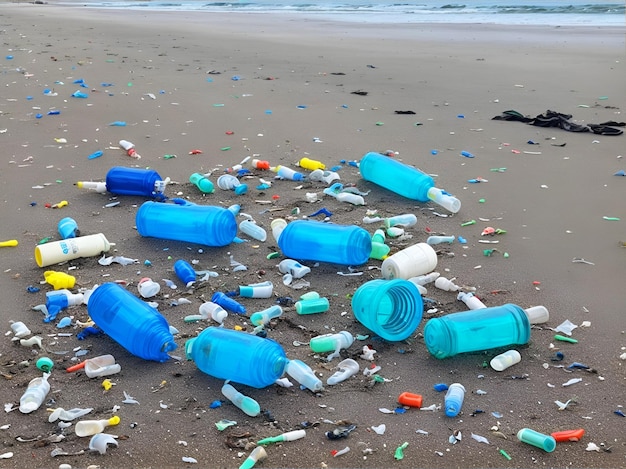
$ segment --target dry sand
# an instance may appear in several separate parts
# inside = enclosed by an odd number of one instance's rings
[[[56,363],[49,402],[33,414],[3,413],[0,453],[14,452],[1,467],[55,467],[64,462],[75,467],[181,467],[185,456],[196,458],[200,467],[238,467],[249,451],[225,445],[227,434],[250,432],[250,441],[298,428],[302,421],[314,422],[305,439],[267,448],[268,458],[260,467],[624,467],[626,420],[613,412],[626,405],[624,361],[624,283],[625,273],[623,178],[612,175],[623,168],[624,136],[611,137],[490,120],[509,108],[534,117],[548,109],[571,114],[577,122],[624,121],[624,29],[523,27],[476,25],[360,25],[297,20],[288,16],[190,14],[100,11],[14,3],[1,7],[2,70],[0,188],[3,221],[0,240],[19,239],[19,247],[2,249],[0,312],[6,331],[10,320],[22,320],[39,336]],[[161,296],[160,311],[182,332],[177,340],[181,356],[185,340],[210,324],[185,324],[182,320],[215,292],[266,279],[274,281],[276,295],[297,297],[301,292],[283,286],[275,261],[265,258],[276,247],[272,239],[219,249],[139,237],[133,219],[141,198],[119,198],[119,207],[103,208],[111,198],[73,187],[78,180],[102,180],[111,166],[140,164],[180,182],[167,190],[196,202],[226,206],[237,203],[267,229],[273,216],[287,216],[298,206],[303,216],[326,206],[337,224],[361,224],[367,210],[377,210],[381,217],[413,212],[419,217],[411,241],[388,241],[394,251],[427,237],[428,231],[464,236],[469,242],[443,247],[437,271],[474,288],[489,307],[511,302],[524,307],[543,304],[551,311],[550,328],[566,320],[592,325],[573,331],[578,344],[556,342],[549,328],[534,329],[529,346],[520,347],[523,362],[500,374],[482,365],[495,351],[440,360],[430,357],[420,336],[427,314],[409,343],[391,344],[370,339],[354,345],[341,356],[358,358],[360,346],[370,344],[378,351],[376,362],[389,382],[373,385],[362,374],[317,395],[297,388],[239,388],[271,413],[273,419],[249,418],[229,403],[211,410],[209,404],[220,397],[221,382],[198,371],[193,362],[172,360],[164,364],[141,361],[104,336],[81,341],[61,336],[32,307],[45,301],[46,284],[34,295],[25,289],[44,280],[33,258],[33,248],[41,238],[56,237],[56,222],[67,215],[76,219],[83,234],[102,232],[116,245],[116,254],[140,260],[136,266],[100,266],[94,258],[69,263],[84,288],[108,280],[126,280],[133,293],[139,277],[171,278],[174,259],[199,260],[198,268],[217,270],[221,275],[187,296],[193,304],[173,307]],[[353,166],[342,167],[341,179],[369,192],[366,208],[343,205],[327,197],[315,204],[305,202],[306,192],[322,193],[323,185],[278,181],[262,195],[253,189],[242,197],[221,190],[204,197],[186,181],[192,172],[222,171],[250,155],[292,167],[304,155],[333,166],[372,151],[397,150],[399,159],[436,176],[437,184],[460,198],[463,205],[457,216],[436,217],[430,205],[410,201],[363,181]],[[329,331],[369,332],[352,317],[349,297],[364,281],[379,277],[380,261],[370,260],[359,277],[338,277],[338,265],[311,265],[310,288],[331,299],[330,312],[300,318],[291,307],[269,332],[292,358],[302,358],[325,380],[333,371],[307,348],[291,345]],[[108,418],[114,405],[120,405],[126,390],[140,405],[121,405],[121,424],[109,431],[124,438],[106,453],[50,458],[55,446],[69,453],[87,449],[88,439],[76,438],[70,426],[61,442],[46,446],[15,440],[60,434],[43,407],[95,407],[94,418]],[[28,382],[40,374],[33,362],[47,352],[20,347],[7,335],[0,343],[2,371],[1,403],[17,403]],[[468,391],[461,416],[450,420],[439,412],[416,411],[387,416],[379,408],[393,409],[401,391],[422,393],[425,405],[442,404],[443,396],[432,389],[436,382],[462,382]],[[99,380],[65,372],[76,347],[88,348],[91,357],[111,352],[123,367],[111,391],[103,393]],[[561,444],[550,454],[517,441],[515,433],[526,426],[544,433],[585,427],[583,442]],[[453,294],[430,287],[428,295],[437,301],[438,315],[467,309]],[[329,442],[323,433],[334,428],[323,419],[352,421],[358,427],[347,439]],[[553,368],[551,343],[565,354],[563,365],[582,361],[598,373]],[[487,225],[507,230],[497,246],[480,244],[481,232]],[[134,142],[143,158],[136,162],[116,148],[120,138]],[[247,273],[231,272],[229,254],[249,267]],[[267,308],[271,300],[246,300],[249,312]],[[239,422],[221,434],[214,425],[221,418]],[[404,461],[394,461],[394,449],[408,441]],[[225,326],[245,325],[246,318],[230,315]],[[74,319],[87,320],[86,307],[71,309]],[[335,459],[329,452],[348,446],[352,451]],[[454,446],[447,441],[455,429],[464,437]],[[585,452],[590,441],[611,451]],[[70,205],[58,210],[44,208],[63,199]],[[277,195],[270,212],[255,200],[270,200]],[[379,436],[369,428],[385,423],[387,432]],[[472,440],[471,432],[489,438],[489,445]],[[89,93],[87,100],[69,97],[78,89]],[[560,412],[554,400],[576,402]],[[575,376],[584,380],[568,388],[561,385]],[[86,158],[98,149],[105,152],[98,160]],[[112,121],[127,121],[127,127],[108,126]],[[473,160],[460,156],[461,149],[475,154]],[[497,251],[487,258],[482,250],[495,247]],[[488,179],[487,183],[467,183],[477,177]],[[44,89],[52,89],[58,96],[43,96]],[[396,111],[414,111],[416,115],[396,115]],[[72,83],[82,78],[88,89]],[[500,437],[489,430],[499,424]]]

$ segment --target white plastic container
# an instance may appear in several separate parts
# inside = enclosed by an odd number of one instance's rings
[[[106,376],[112,375],[121,372],[121,366],[115,363],[115,359],[112,355],[108,354],[85,360],[85,367],[84,365],[85,374],[90,378]]]
[[[394,279],[398,278],[407,280],[414,277],[432,272],[437,267],[437,255],[434,249],[426,243],[418,243],[402,250],[392,255],[384,260],[381,267],[382,274],[385,279]]]
[[[139,282],[137,287],[140,294],[143,298],[151,298],[157,295],[160,291],[160,284],[154,281],[150,278],[142,278]]]
[[[95,234],[51,242],[35,246],[35,259],[38,266],[43,267],[74,259],[97,256],[104,252],[108,252],[113,244],[108,241],[102,233]]]
[[[49,373],[44,373],[42,377],[38,377],[31,380],[28,385],[27,389],[20,399],[20,404],[19,408],[20,412],[27,414],[37,410],[42,404],[50,389],[50,385],[47,380],[50,375]]]
[[[499,372],[504,370],[520,362],[521,360],[521,356],[519,352],[515,350],[509,350],[497,356],[490,361],[490,365],[494,370]]]
[[[11,322],[11,326],[10,326],[15,338],[19,338],[20,339],[29,336],[31,333],[30,329],[22,322],[20,321],[16,321],[18,322]]]

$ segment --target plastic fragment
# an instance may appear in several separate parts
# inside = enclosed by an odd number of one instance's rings
[[[118,443],[114,436],[109,434],[103,433],[99,433],[92,436],[89,445],[90,450],[99,452],[101,454],[105,454],[109,444],[111,444],[117,447]]]
[[[503,449],[500,449],[499,453],[509,461],[512,459],[510,455]]]
[[[554,332],[559,332],[567,335],[570,336],[573,330],[577,328],[578,326],[570,321],[571,320],[566,320],[558,326],[552,330],[556,331]]]
[[[198,462],[195,458],[191,457],[182,457],[182,461],[186,463],[195,464],[199,463]]]
[[[328,439],[333,440],[339,439],[347,437],[350,433],[356,429],[356,425],[352,424],[351,425],[343,426],[337,428],[331,431],[326,432],[325,434]]]
[[[331,454],[333,457],[337,457],[345,454],[349,452],[350,451],[350,447],[346,447],[341,450],[333,450],[332,449]]]
[[[394,459],[398,460],[402,460],[404,457],[404,449],[408,448],[409,443],[408,442],[404,442],[403,444],[396,448],[395,452],[394,453]]]
[[[14,453],[12,452],[8,452],[0,454],[0,459],[9,459],[13,457]]]
[[[563,387],[566,387],[583,381],[583,379],[581,378],[573,378],[562,384]]]
[[[480,443],[490,444],[488,440],[484,437],[473,433],[471,433],[471,437],[475,440]]]
[[[223,419],[215,423],[216,426],[219,431],[222,431],[229,427],[237,424],[237,422],[236,421],[226,420],[227,419]]]
[[[123,393],[125,398],[122,402],[125,404],[139,404],[139,402],[132,397],[125,391]]]
[[[586,451],[593,451],[600,452],[600,447],[596,444],[592,442],[589,442],[585,450]]]
[[[554,401],[554,403],[560,408],[557,410],[561,411],[566,409],[570,403],[571,401],[571,399],[564,403],[558,400]]]

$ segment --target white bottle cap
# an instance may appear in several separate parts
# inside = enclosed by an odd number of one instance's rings
[[[543,306],[536,306],[525,309],[525,312],[528,318],[530,324],[539,324],[547,322],[549,319],[549,313],[547,309]]]

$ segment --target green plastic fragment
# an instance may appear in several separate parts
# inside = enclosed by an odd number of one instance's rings
[[[574,343],[578,343],[578,341],[579,340],[568,337],[556,334],[553,339],[565,342]]]
[[[383,122],[379,121],[375,123],[377,124],[375,125],[379,126],[383,126],[384,124]]]
[[[227,151],[231,149],[231,147],[229,146],[225,146],[227,147],[223,147],[219,150],[223,151]]]
[[[365,335],[360,334],[356,335],[356,339],[360,341],[367,340],[369,337],[369,335]]]
[[[375,375],[374,374],[373,379],[376,383],[383,383],[385,382],[384,378],[378,375]]]
[[[476,220],[472,220],[462,223],[461,224],[462,227],[468,226],[476,224]]]
[[[219,431],[222,431],[229,427],[237,424],[237,422],[224,419],[221,420],[215,423],[216,426]]]
[[[277,252],[273,252],[269,254],[265,257],[269,260],[278,258],[281,255]]]
[[[405,457],[404,456],[403,450],[407,448],[409,444],[408,442],[404,442],[403,444],[396,448],[394,455],[394,458],[397,460],[401,460]]]
[[[499,453],[509,461],[512,459],[511,457],[505,450],[501,449],[500,449]]]
[[[482,198],[477,201],[480,203],[485,203],[486,201],[486,199]]]
[[[508,252],[504,252],[503,255],[504,258],[509,258],[509,254]]]
[[[176,158],[176,155],[166,154],[165,154],[163,158],[167,160],[168,159]]]

